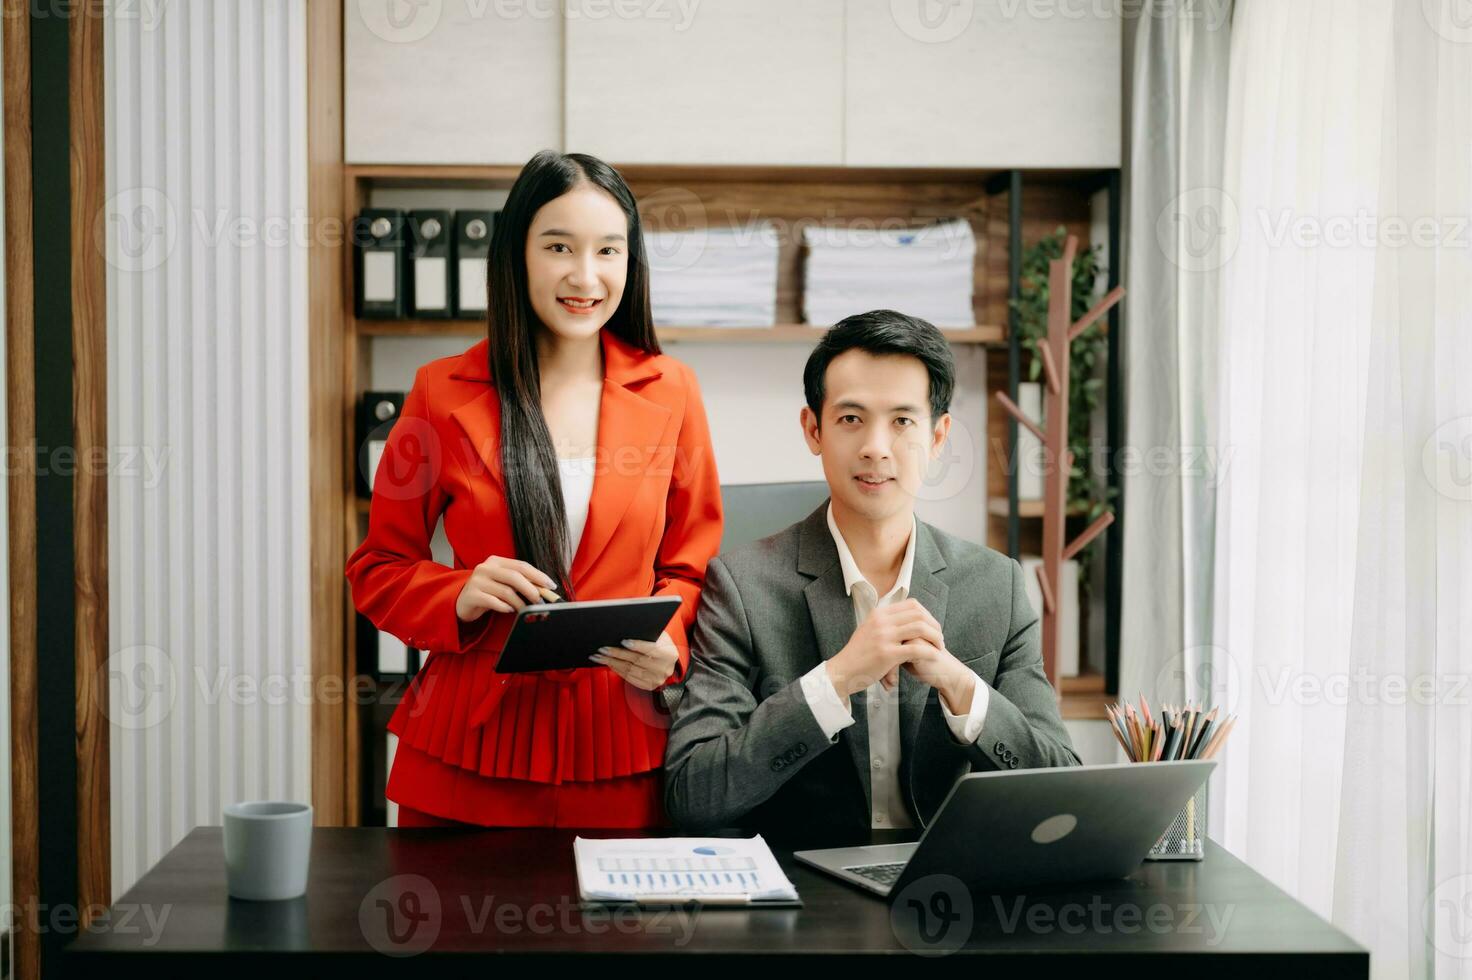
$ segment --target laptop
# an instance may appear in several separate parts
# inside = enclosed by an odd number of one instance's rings
[[[1217,764],[1214,760],[1180,760],[1145,763],[971,772],[958,780],[917,842],[794,851],[799,861],[886,898],[927,875],[945,874],[957,878],[976,894],[1055,883],[1121,878],[1133,872]]]

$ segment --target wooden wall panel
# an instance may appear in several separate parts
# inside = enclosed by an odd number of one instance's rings
[[[77,460],[108,459],[106,259],[98,247],[97,223],[105,215],[104,20],[97,16],[73,16],[69,23],[70,51],[69,103],[70,107],[71,251],[74,419]],[[111,848],[111,794],[107,670],[109,654],[108,478],[106,468],[79,464],[74,484],[75,614],[78,900],[82,910],[104,907],[112,901]]]
[[[3,55],[6,335],[6,442],[20,460],[34,459],[35,444],[33,225],[31,166],[31,107],[29,10],[26,0],[4,0]],[[39,857],[37,662],[36,486],[30,466],[14,466],[6,476],[8,544],[11,724],[10,728],[12,901],[19,910],[39,901],[40,878]],[[12,975],[23,980],[36,980],[40,967],[40,935],[34,920],[22,913],[13,919]]]
[[[314,679],[348,676],[354,667],[347,643],[347,591],[342,569],[348,545],[341,515],[353,489],[342,461],[350,443],[351,412],[338,396],[347,380],[344,352],[345,314],[351,297],[345,292],[346,268],[352,257],[345,235],[350,214],[345,213],[343,158],[342,6],[322,1],[308,6],[307,38],[308,120],[308,210],[317,229],[343,228],[344,238],[337,244],[319,243],[309,251],[309,323],[311,570],[311,672]],[[349,713],[346,698],[317,697],[312,704],[312,798],[317,825],[340,826],[348,822],[349,797],[344,779],[348,759]]]

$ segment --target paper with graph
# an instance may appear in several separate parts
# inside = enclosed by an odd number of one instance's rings
[[[751,838],[575,839],[574,851],[581,898],[593,902],[637,902],[645,904],[694,901],[725,904],[796,903],[798,894],[760,834]]]

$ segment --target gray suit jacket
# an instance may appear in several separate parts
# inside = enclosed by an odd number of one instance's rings
[[[838,653],[854,633],[854,609],[845,589],[837,549],[826,524],[827,501],[806,519],[774,535],[711,559],[691,640],[691,665],[679,700],[673,707],[665,760],[667,811],[677,826],[690,833],[734,827],[767,835],[821,841],[864,838],[870,829],[870,765],[864,692],[851,697],[850,707],[856,722],[828,741],[803,695],[799,679],[814,666]],[[957,778],[973,769],[1033,768],[1081,764],[1059,715],[1056,695],[1042,669],[1039,619],[1026,596],[1020,564],[996,551],[960,540],[919,521],[910,592],[940,622],[948,649],[992,688],[981,734],[975,743],[959,743],[945,723],[936,691],[900,670],[901,783],[912,817],[921,828],[930,821]]]

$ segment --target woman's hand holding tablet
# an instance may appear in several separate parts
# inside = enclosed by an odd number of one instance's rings
[[[590,658],[597,663],[606,665],[628,683],[643,690],[653,690],[665,682],[674,671],[678,661],[678,651],[668,633],[663,631],[655,642],[632,639],[623,639],[621,647],[600,647],[599,652]]]

